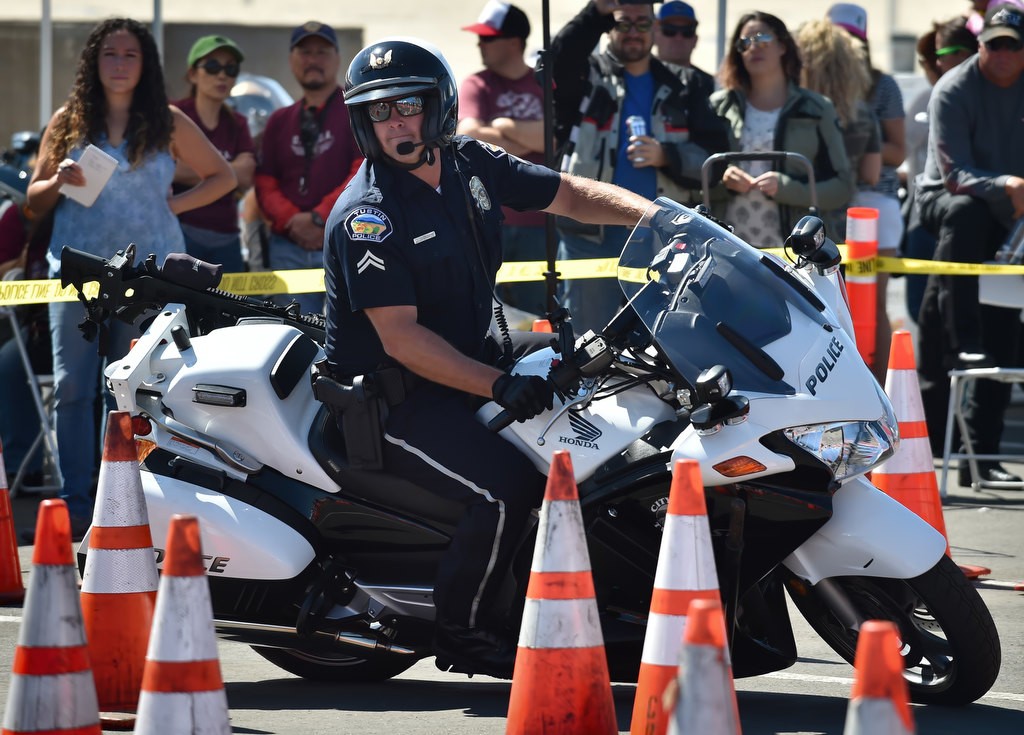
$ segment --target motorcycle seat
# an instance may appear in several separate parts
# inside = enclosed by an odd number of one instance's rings
[[[338,484],[341,494],[373,504],[388,510],[453,529],[465,514],[465,506],[435,494],[409,481],[383,471],[357,470],[349,466],[346,455],[344,438],[328,408],[323,405],[314,419],[309,436],[309,446],[314,457],[327,474]]]

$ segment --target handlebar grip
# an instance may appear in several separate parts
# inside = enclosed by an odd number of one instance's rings
[[[513,423],[514,419],[507,410],[503,410],[487,422],[487,428],[494,433],[500,431]]]

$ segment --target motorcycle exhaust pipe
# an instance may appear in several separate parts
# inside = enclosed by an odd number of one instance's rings
[[[258,634],[265,634],[269,636],[281,638],[280,647],[290,647],[287,640],[300,637],[295,627],[237,621],[214,620],[214,625],[218,631]],[[335,632],[318,630],[313,633],[321,637],[329,638],[334,643],[372,650],[403,655],[414,655],[418,653],[414,650],[375,639],[341,631]],[[255,645],[271,645],[267,643],[258,643]]]

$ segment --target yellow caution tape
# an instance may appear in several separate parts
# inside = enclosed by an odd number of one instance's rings
[[[847,259],[845,246],[839,245],[849,277],[869,277],[879,273],[961,275],[1024,275],[1024,265],[975,264],[909,259],[884,256],[851,261]],[[220,289],[239,295],[253,295],[321,293],[325,290],[323,268],[224,274]],[[0,281],[0,306],[77,300],[74,288],[62,289],[58,280],[29,280],[25,281]],[[617,258],[597,258],[555,262],[555,268],[561,281],[588,278],[615,278],[642,283],[648,279],[645,268],[617,269]],[[548,268],[546,261],[505,262],[499,270],[496,278],[499,283],[514,283],[542,281]],[[86,296],[95,297],[99,285],[87,284]],[[782,248],[764,250],[784,258]]]

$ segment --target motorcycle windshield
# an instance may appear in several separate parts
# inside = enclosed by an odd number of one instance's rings
[[[822,326],[828,322],[823,313],[825,306],[818,297],[774,256],[751,247],[736,236],[691,209],[661,197],[654,202],[627,241],[618,263],[619,284],[666,360],[692,388],[702,371],[718,364],[729,368],[736,389],[773,394],[794,394],[794,388],[784,380],[783,370],[765,349],[793,331],[793,313],[800,313]]]

